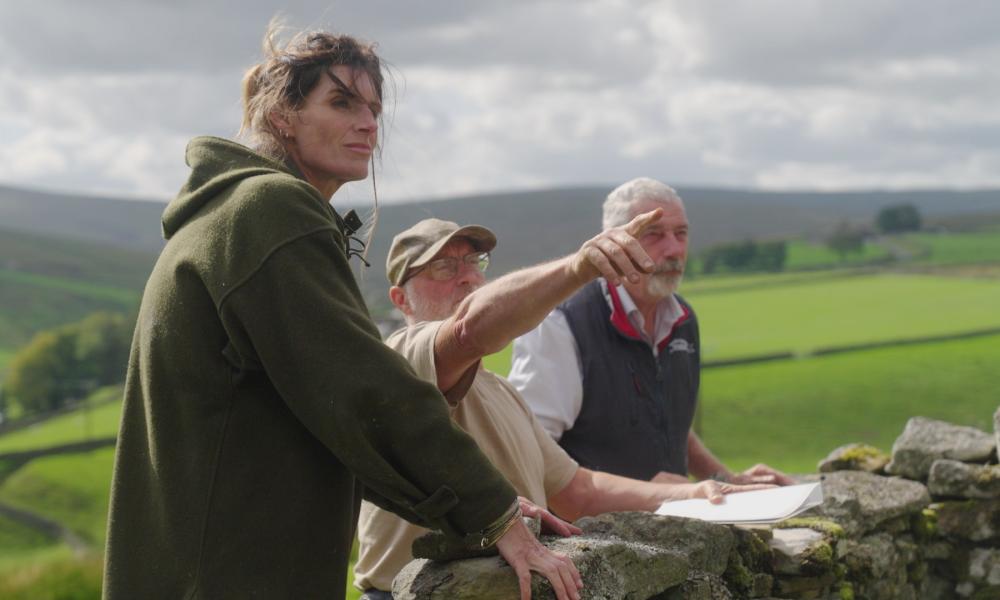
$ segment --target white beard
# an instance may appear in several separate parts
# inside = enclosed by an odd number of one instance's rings
[[[682,279],[682,275],[655,274],[649,277],[647,284],[647,292],[652,296],[661,299],[673,294],[677,291]]]
[[[462,300],[481,286],[475,285],[467,288],[456,290],[452,297],[444,300],[438,301],[423,298],[416,294],[411,293],[407,299],[414,317],[417,322],[445,320],[453,314]]]
[[[684,262],[680,260],[668,260],[661,263],[649,277],[647,281],[646,288],[647,293],[658,299],[662,299],[675,293],[679,287],[683,277]]]

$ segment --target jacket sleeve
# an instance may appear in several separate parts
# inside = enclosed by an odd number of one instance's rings
[[[371,490],[370,498],[408,520],[458,536],[479,531],[495,521],[510,507],[516,496],[514,489],[492,465],[470,437],[452,423],[444,400],[434,386],[418,378],[403,357],[384,345],[368,313],[349,266],[340,232],[332,227],[295,237],[271,251],[258,268],[220,301],[219,310],[234,347],[243,358],[258,363],[297,418]]]

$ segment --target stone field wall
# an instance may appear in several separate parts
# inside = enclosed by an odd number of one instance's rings
[[[659,600],[753,598],[848,600],[856,599],[931,600],[955,598],[1000,599],[1000,466],[996,465],[1000,430],[1000,409],[994,416],[994,434],[919,417],[912,418],[893,446],[891,457],[869,446],[855,444],[836,449],[820,465],[818,474],[799,477],[803,482],[823,480],[824,504],[795,518],[770,526],[741,527],[636,512],[607,514],[578,520],[585,534],[569,538],[541,537],[546,545],[571,556],[584,579],[583,599]],[[393,591],[396,599],[506,599],[519,597],[514,573],[497,555],[474,557],[435,533],[414,543],[415,559],[396,578]],[[555,598],[545,579],[534,575],[532,598]]]

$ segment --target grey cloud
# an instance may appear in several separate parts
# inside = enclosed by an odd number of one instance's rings
[[[380,172],[379,189],[394,199],[516,187],[611,182],[646,173],[683,185],[832,185],[939,181],[961,183],[965,172],[982,182],[1000,147],[1000,42],[993,39],[1000,6],[981,0],[953,4],[938,0],[869,2],[804,0],[629,2],[606,0],[418,2],[294,0],[283,7],[291,27],[325,27],[378,42],[383,55],[397,68],[403,92],[388,131],[386,168]],[[278,6],[260,1],[48,0],[44,3],[0,2],[0,131],[5,137],[0,156],[26,155],[24,171],[1,170],[0,180],[100,190],[173,193],[184,174],[181,151],[188,136],[204,133],[231,136],[238,126],[241,73],[258,58],[261,34]],[[39,176],[38,164],[53,167]]]
[[[214,0],[173,2],[114,0],[79,2],[72,0],[50,0],[44,3],[11,2],[0,4],[0,37],[7,57],[25,69],[61,72],[201,71],[248,66],[257,58],[262,36],[269,20],[280,12],[292,28],[321,28],[347,33],[378,42],[381,38],[390,39],[399,29],[414,30],[456,22],[492,4],[479,1],[440,4],[384,0],[344,1],[300,0],[282,6],[261,0],[231,1]]]
[[[738,3],[708,0],[697,3],[672,4],[681,16],[703,32],[706,45],[706,74],[729,79],[748,80],[782,85],[844,82],[846,74],[841,65],[905,57],[926,57],[996,46],[995,24],[1000,18],[1000,5],[986,0],[975,0],[958,5],[940,0],[909,2],[898,0],[888,2],[802,0],[798,2],[767,1]]]

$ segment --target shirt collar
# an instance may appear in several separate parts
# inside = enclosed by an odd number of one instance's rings
[[[623,285],[609,286],[606,280],[600,279],[602,290],[611,310],[611,322],[620,333],[630,338],[644,341],[650,345],[656,353],[664,347],[669,340],[675,328],[689,316],[687,309],[678,301],[675,294],[669,295],[657,304],[653,339],[645,334],[644,317]]]

